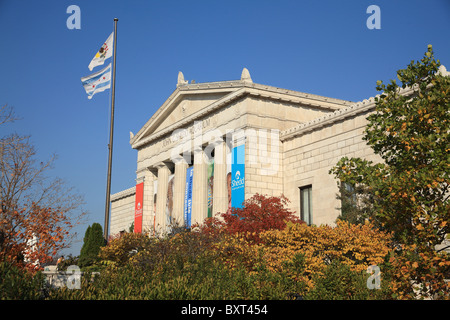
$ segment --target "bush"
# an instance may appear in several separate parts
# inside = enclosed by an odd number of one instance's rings
[[[270,267],[276,270],[283,270],[282,262],[287,260],[291,260],[294,255],[299,252],[304,253],[306,263],[305,272],[309,279],[315,273],[321,273],[325,267],[335,261],[339,261],[346,265],[350,266],[351,270],[358,271],[365,271],[369,265],[378,265],[384,262],[385,256],[389,253],[390,235],[374,228],[372,224],[368,223],[361,225],[353,225],[344,221],[338,221],[335,227],[324,225],[318,227],[294,224],[290,224],[285,229],[280,231],[276,230],[266,232],[261,234],[262,243],[266,261]]]
[[[137,299],[192,300],[214,299],[218,300],[233,299],[287,299],[290,292],[297,292],[301,290],[301,286],[284,274],[275,274],[262,267],[256,272],[249,273],[244,266],[237,266],[231,269],[213,255],[208,253],[208,249],[204,249],[188,251],[182,250],[195,240],[200,240],[200,244],[206,244],[194,233],[183,233],[169,239],[161,239],[152,243],[147,247],[142,249],[125,263],[109,265],[91,282],[89,277],[83,277],[80,290],[70,290],[66,288],[51,290],[50,299]]]
[[[233,208],[228,212],[220,214],[220,218],[215,217],[207,219],[204,225],[200,228],[202,232],[207,233],[216,232],[220,232],[232,235],[240,234],[246,238],[246,240],[256,243],[260,242],[259,233],[269,230],[281,230],[285,228],[287,223],[304,223],[295,215],[296,214],[285,206],[290,202],[285,196],[276,197],[257,194],[244,201],[242,208]]]
[[[110,240],[109,244],[101,249],[99,256],[105,267],[92,283],[90,276],[83,278],[81,290],[60,289],[51,291],[51,299],[218,299],[292,299],[302,297],[309,299],[367,299],[390,298],[390,279],[383,280],[381,290],[368,290],[366,281],[370,277],[366,272],[368,265],[377,265],[384,268],[390,248],[391,235],[378,230],[370,223],[355,225],[340,220],[335,227],[325,226],[308,226],[297,219],[291,219],[291,213],[281,206],[281,200],[274,199],[264,205],[266,197],[258,197],[252,200],[260,203],[245,206],[240,216],[228,216],[229,220],[209,219],[207,225],[199,228],[199,232],[183,231],[157,238],[137,233],[127,233]],[[283,217],[283,224],[270,219],[274,216]],[[260,226],[261,230],[252,231],[254,226]]]
[[[133,255],[142,250],[148,247],[152,243],[155,241],[146,234],[136,233],[125,233],[112,238],[111,238],[106,246],[100,248],[99,257],[100,261],[120,266],[127,264],[129,260]]]
[[[45,282],[44,277],[40,272],[34,273],[25,269],[22,269],[10,263],[4,261],[0,263],[0,300],[29,300],[44,299],[44,294]]]
[[[367,280],[369,277],[368,273],[364,272],[352,271],[350,267],[338,261],[335,261],[326,267],[323,274],[315,274],[313,278],[314,283],[314,287],[306,294],[305,299],[316,300],[362,300],[385,299],[390,299],[390,292],[387,287],[389,282],[381,281],[382,286],[381,289],[371,289],[367,288]]]

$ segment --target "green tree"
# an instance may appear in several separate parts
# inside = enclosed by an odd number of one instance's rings
[[[79,263],[81,267],[86,267],[91,265],[98,260],[98,256],[101,247],[105,245],[105,241],[104,241],[102,228],[99,223],[94,223],[87,228],[84,239],[84,242],[80,252],[80,256]]]
[[[449,139],[450,129],[450,77],[446,76],[445,68],[440,68],[440,62],[435,57],[430,44],[422,60],[416,62],[412,61],[405,69],[397,70],[397,77],[401,84],[393,80],[386,85],[381,81],[377,81],[377,90],[383,92],[375,98],[376,104],[375,112],[368,116],[368,124],[363,138],[384,161],[378,164],[358,158],[343,158],[330,171],[342,182],[354,185],[364,185],[373,197],[373,206],[375,217],[382,227],[392,232],[397,243],[405,249],[414,251],[415,256],[425,256],[429,259],[436,259],[440,261],[436,269],[426,270],[418,262],[399,266],[408,269],[408,279],[424,285],[421,287],[428,290],[430,282],[424,283],[424,279],[431,279],[448,272],[448,256],[438,255],[435,251],[435,246],[443,241],[449,230],[450,210],[450,143]],[[447,289],[433,285],[433,290],[427,292],[431,294]]]
[[[377,90],[383,93],[376,97],[376,111],[369,116],[364,139],[385,162],[376,164],[359,158],[344,158],[330,171],[343,182],[353,185],[361,184],[367,187],[374,197],[373,203],[376,208],[376,216],[385,227],[394,233],[397,240],[406,244],[414,244],[425,243],[431,247],[441,243],[449,229],[450,207],[449,201],[450,165],[450,143],[449,139],[450,127],[450,78],[438,73],[439,61],[434,59],[431,44],[423,59],[417,63],[411,62],[406,68],[397,72],[398,79],[402,82],[401,89],[394,79],[387,85],[377,81]]]
[[[341,201],[340,214],[337,219],[349,222],[353,224],[364,224],[367,219],[370,219],[378,226],[373,203],[374,203],[374,198],[368,187],[362,184],[351,184],[338,181],[339,192],[337,195],[337,199]]]

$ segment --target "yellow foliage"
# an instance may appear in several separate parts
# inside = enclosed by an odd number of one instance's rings
[[[331,261],[338,260],[345,264],[350,266],[352,270],[359,271],[366,270],[369,265],[374,265],[382,263],[385,256],[389,251],[388,244],[391,236],[374,229],[372,225],[368,223],[364,225],[354,225],[343,221],[339,221],[336,227],[326,226],[307,226],[303,224],[291,224],[285,230],[279,231],[268,231],[261,236],[266,247],[266,257],[274,269],[280,268],[280,262],[291,258],[298,252],[304,254],[307,264],[306,271],[311,273],[316,272],[321,272],[326,265]]]
[[[228,236],[215,247],[215,254],[232,269],[238,264],[244,264],[250,272],[256,272],[259,266],[264,265],[267,270],[274,272],[287,272],[293,279],[305,282],[309,287],[313,286],[311,279],[314,274],[321,274],[327,265],[333,261],[337,260],[349,266],[353,271],[366,271],[368,266],[381,264],[390,250],[388,246],[391,239],[390,235],[374,228],[372,224],[354,225],[340,220],[335,227],[325,225],[319,226],[308,226],[304,224],[288,223],[284,230],[271,230],[260,233],[262,243],[253,245],[246,242],[242,235]],[[301,253],[304,257],[304,270],[299,274],[291,269],[294,257]]]

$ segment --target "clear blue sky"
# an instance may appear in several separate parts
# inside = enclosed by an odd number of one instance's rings
[[[315,94],[355,101],[360,101],[376,94],[376,81],[394,79],[396,70],[422,57],[428,44],[432,44],[437,58],[450,69],[450,0],[405,0],[287,1],[283,0],[171,1],[93,1],[81,0],[26,1],[0,0],[0,105],[9,104],[22,120],[0,129],[0,135],[12,132],[31,136],[40,159],[46,160],[55,152],[59,157],[49,175],[61,177],[85,197],[85,207],[90,213],[87,223],[77,230],[81,241],[88,225],[99,221],[103,226],[109,131],[110,90],[95,95],[92,100],[88,100],[79,78],[92,74],[87,67],[99,47],[113,30],[113,17],[119,18],[118,25],[115,128],[112,185],[112,193],[134,186],[137,152],[129,146],[129,131],[137,132],[175,89],[178,71],[183,71],[185,79],[203,82],[239,79],[243,67],[248,68],[254,82]],[[81,30],[68,30],[66,8],[73,4],[81,8]],[[381,29],[368,30],[366,8],[374,3],[381,9]],[[70,253],[78,255],[81,245],[75,242]]]

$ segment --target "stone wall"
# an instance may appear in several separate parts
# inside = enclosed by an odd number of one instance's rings
[[[340,201],[335,198],[338,192],[337,182],[333,175],[329,175],[329,170],[343,157],[358,157],[377,162],[381,160],[366,143],[362,138],[367,122],[366,118],[373,110],[374,104],[373,100],[356,104],[351,107],[335,112],[331,115],[306,123],[294,130],[282,132],[281,137],[283,144],[283,178],[284,194],[291,202],[291,208],[300,215],[300,188],[312,185],[312,223],[317,225],[324,224],[333,225],[340,212]]]
[[[134,221],[135,201],[135,187],[133,187],[112,195],[111,196],[111,209],[110,228],[109,235],[115,235],[123,231],[128,231],[130,227]]]
[[[272,196],[278,196],[282,194],[283,190],[282,151],[282,145],[279,139],[279,130],[253,129],[246,129],[246,143],[245,190],[245,199],[252,197],[256,193]]]

